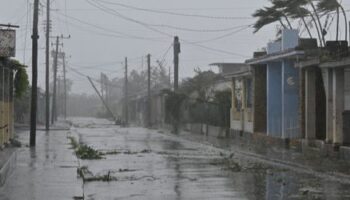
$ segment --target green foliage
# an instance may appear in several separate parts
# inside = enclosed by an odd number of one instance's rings
[[[27,73],[25,69],[26,68],[21,67],[20,69],[19,67],[16,73],[14,82],[15,94],[16,97],[19,98],[23,96],[27,90],[29,86],[29,82]]]
[[[325,13],[329,12],[337,10],[337,9],[341,7],[340,6],[339,2],[336,0],[320,0],[317,5],[318,10],[321,12],[327,12]]]
[[[102,159],[102,154],[98,151],[94,149],[89,146],[82,144],[84,145],[79,145],[75,152],[78,158],[85,160]]]
[[[221,76],[211,71],[201,71],[198,69],[195,70],[196,75],[192,78],[183,81],[182,86],[181,84],[180,90],[181,92],[187,95],[191,95],[193,93],[197,93],[197,98],[203,101],[207,99],[208,88],[221,78]]]
[[[79,144],[75,139],[74,137],[68,137],[69,140],[72,147],[75,151],[76,154],[78,158],[85,160],[101,159],[103,158],[102,155],[104,155],[100,152],[87,145],[83,144]]]
[[[256,10],[253,14],[252,16],[258,19],[253,26],[254,30],[254,33],[258,32],[259,30],[265,26],[276,22],[281,20],[282,16],[283,16],[281,12],[276,10],[276,8],[272,7],[264,7],[264,8]]]

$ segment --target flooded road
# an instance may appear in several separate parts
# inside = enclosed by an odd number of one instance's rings
[[[18,131],[19,140],[23,142],[23,147],[18,150],[16,168],[3,187],[0,187],[0,200],[47,200],[79,199],[92,200],[156,200],[160,199],[173,200],[201,199],[272,200],[296,199],[317,200],[342,200],[350,199],[350,185],[345,183],[330,180],[284,168],[277,168],[233,151],[229,152],[211,145],[189,140],[183,137],[160,131],[134,127],[124,128],[117,126],[106,120],[76,118],[71,120],[71,125],[70,129],[59,128],[48,133],[38,131],[37,140],[37,147],[32,149],[27,146],[28,140],[28,131]],[[87,152],[96,154],[101,159],[83,160],[78,158],[73,145],[86,147],[82,155]]]
[[[80,160],[80,166],[85,166],[93,176],[100,177],[106,176],[111,177],[110,181],[85,181],[84,186],[85,199],[180,199],[222,199],[255,200],[265,199],[269,200],[292,199],[318,199],[337,200],[350,199],[350,185],[339,183],[317,178],[311,175],[299,173],[289,170],[276,168],[263,164],[254,162],[247,158],[224,152],[214,146],[189,141],[170,134],[155,130],[149,130],[141,128],[121,128],[110,125],[105,121],[101,121],[81,119],[75,119],[70,134],[78,138],[80,143],[86,144],[102,152],[107,153],[102,160]]]

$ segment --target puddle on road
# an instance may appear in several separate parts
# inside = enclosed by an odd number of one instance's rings
[[[84,184],[85,197],[90,200],[111,199],[175,199],[179,200],[186,199],[225,199],[248,200],[290,200],[350,200],[350,185],[318,178],[308,174],[303,174],[288,170],[281,169],[237,157],[233,154],[227,155],[214,150],[209,146],[183,141],[170,136],[155,134],[149,132],[131,128],[127,130],[118,131],[114,128],[107,127],[105,133],[101,130],[95,138],[93,132],[84,133],[84,129],[79,130],[82,138],[87,144],[93,146],[107,155],[103,160],[87,160],[80,162],[87,167],[87,173],[92,179]],[[110,135],[111,130],[117,133]],[[101,140],[101,136],[108,139]]]

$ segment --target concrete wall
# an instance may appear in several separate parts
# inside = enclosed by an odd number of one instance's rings
[[[285,50],[295,48],[297,45],[298,47],[299,39],[299,35],[298,30],[295,30],[285,29],[283,30],[282,31],[282,42],[281,46],[282,50]]]
[[[267,65],[267,133],[269,136],[285,138],[297,138],[301,136],[300,131],[299,111],[299,71],[294,66],[295,61],[291,59],[286,58],[280,61],[270,62]],[[283,30],[281,42],[269,43],[268,46],[268,54],[275,53],[294,48],[299,44],[298,30]]]
[[[275,137],[281,137],[282,135],[282,127],[281,123],[282,117],[282,77],[281,75],[282,71],[281,63],[277,62],[273,63],[269,63],[267,67],[267,135]]]
[[[282,128],[282,138],[297,138],[301,137],[299,122],[299,115],[298,111],[299,105],[299,79],[298,70],[294,66],[294,62],[287,60],[283,61],[282,74],[282,89],[283,87],[282,94],[282,115],[283,119]]]
[[[5,67],[0,67],[0,88],[1,86],[0,93],[0,128],[1,126],[0,133],[0,146],[4,145],[4,144],[9,142],[10,139],[14,137],[13,130],[13,119],[14,121],[13,112],[13,97],[11,97],[13,91],[11,87],[12,84],[9,82],[13,81],[13,73],[11,73],[10,69],[9,69]]]
[[[232,82],[232,106],[231,111],[230,128],[234,130],[242,131],[247,132],[253,132],[253,120],[254,122],[253,110],[252,106],[254,105],[254,96],[251,96],[253,102],[252,103],[251,107],[248,107],[247,102],[247,93],[252,91],[248,91],[247,80],[251,80],[252,76],[246,76],[248,77],[243,76],[245,77],[238,77],[233,79]],[[242,103],[242,107],[240,110],[236,107],[235,98],[236,100],[235,84],[235,80],[237,79],[241,80],[242,86],[241,90],[242,90],[241,98],[240,99]],[[251,85],[251,90],[255,91],[254,90],[254,84],[252,80]]]
[[[277,41],[277,42],[268,43],[267,48],[267,53],[270,54],[277,53],[281,51],[282,50],[282,46],[281,42]]]
[[[202,134],[213,137],[225,137],[226,135],[224,129],[225,128],[220,127],[203,124],[199,124],[195,123],[196,124],[188,124],[184,125],[184,127],[186,130],[192,132],[190,133]]]

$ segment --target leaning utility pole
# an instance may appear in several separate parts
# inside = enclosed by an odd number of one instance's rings
[[[45,121],[45,127],[47,131],[50,129],[50,102],[49,83],[49,58],[50,38],[50,0],[47,0],[47,8],[46,35],[46,67],[45,78],[46,102]]]
[[[32,45],[32,84],[31,105],[31,109],[30,130],[30,147],[34,147],[36,143],[36,129],[37,109],[37,82],[38,76],[37,72],[38,58],[38,37],[39,39],[38,30],[38,18],[39,4],[39,0],[34,0],[34,5],[33,24]]]
[[[147,55],[148,75],[148,88],[147,92],[148,90],[147,107],[147,118],[148,118],[147,122],[147,126],[150,127],[152,126],[151,115],[151,63],[150,65],[151,61],[151,55],[149,54]]]
[[[52,113],[51,119],[51,123],[54,124],[54,123],[57,118],[56,119],[57,114],[56,105],[56,99],[57,95],[56,92],[57,82],[56,84],[57,78],[57,72],[58,60],[58,56],[59,36],[57,36],[56,39],[56,50],[54,55],[54,59],[53,72],[54,70],[53,91],[52,110],[51,115]]]
[[[176,36],[174,38],[174,45],[173,43],[174,49],[174,91],[177,91],[178,89],[178,82],[179,66],[179,57],[180,51],[181,53],[180,46],[179,38],[180,37]]]
[[[113,117],[113,118],[116,123],[116,118],[111,110],[107,104],[103,97],[100,93],[90,77],[87,77],[90,83],[101,100],[108,112],[110,113],[111,117]]]
[[[67,117],[67,87],[66,72],[66,64],[65,53],[63,53],[63,71],[64,87],[64,107],[63,105],[64,109],[63,113],[64,115],[64,119],[68,118]]]
[[[127,127],[128,123],[128,60],[126,56],[125,61],[125,78],[124,93],[125,97],[124,95],[124,101],[125,105],[124,106],[125,124]]]

